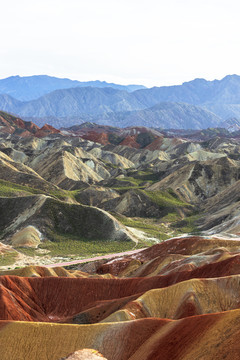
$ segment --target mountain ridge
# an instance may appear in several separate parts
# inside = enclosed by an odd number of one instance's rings
[[[206,127],[206,123],[213,127],[232,117],[240,118],[240,76],[236,75],[229,75],[221,80],[208,81],[204,79],[196,79],[181,85],[159,87],[155,87],[148,89],[141,89],[130,92],[120,89],[109,87],[75,87],[64,89],[58,89],[48,93],[36,99],[28,101],[21,101],[8,94],[0,94],[0,109],[17,115],[27,120],[30,119],[35,122],[36,117],[40,122],[43,117],[50,125],[57,127],[66,126],[66,124],[60,122],[65,120],[72,125],[81,123],[87,121],[99,122],[103,121],[109,125],[116,125],[116,122],[121,122],[123,126],[131,126],[135,125],[152,126],[152,122],[157,119],[158,123],[153,126],[161,127],[159,119],[168,124],[167,128],[189,128],[200,129]],[[192,117],[194,121],[187,120],[187,124],[182,123],[183,119],[187,119],[187,115],[179,108],[177,112],[172,108],[184,103],[188,107],[188,116]],[[191,110],[193,106],[198,107],[197,111],[199,115],[202,111],[202,116],[196,119]],[[164,114],[159,112],[157,108],[161,104],[165,104]],[[59,125],[56,124],[55,118],[58,119]],[[160,115],[164,115],[163,120]],[[166,124],[162,127],[166,128]]]
[[[88,86],[101,88],[110,87],[121,90],[125,90],[130,92],[136,90],[140,88],[146,88],[142,85],[123,85],[96,80],[97,81],[88,81],[82,82],[77,80],[73,80],[66,78],[60,78],[52,76],[44,75],[22,76],[17,75],[15,76],[11,76],[0,80],[0,94],[6,94],[11,96],[19,100],[23,101],[27,101],[36,99],[46,94],[55,90],[76,87],[84,87]]]
[[[122,128],[130,126],[137,126],[152,127],[166,129],[170,127],[177,129],[199,129],[211,127],[217,127],[224,121],[212,112],[199,106],[192,105],[184,103],[162,102],[149,108],[129,111],[109,112],[101,114],[82,114],[78,116],[73,116],[44,118],[24,117],[27,120],[33,121],[40,126],[47,122],[56,128],[67,127],[82,124],[86,122],[90,122],[101,125],[113,126],[117,126]]]

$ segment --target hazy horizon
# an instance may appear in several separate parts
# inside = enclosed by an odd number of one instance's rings
[[[238,0],[171,0],[167,2],[162,0],[92,0],[87,1],[81,0],[56,0],[36,2],[29,0],[10,0],[6,3],[2,3],[1,34],[1,44],[0,53],[1,57],[0,78],[5,78],[13,75],[28,76],[35,74],[41,74],[84,81],[98,80],[123,84],[140,84],[150,87],[154,86],[177,85],[198,78],[209,80],[220,79],[229,74],[239,74],[240,55],[238,34],[240,29],[238,17],[240,6]]]
[[[106,81],[104,78],[103,80],[97,79],[83,80],[74,78],[57,76],[53,75],[45,74],[38,74],[24,75],[14,74],[16,75],[12,75],[2,78],[0,78],[0,80],[2,80],[13,77],[19,77],[21,78],[25,77],[40,76],[44,76],[55,77],[61,79],[68,79],[68,80],[84,82],[98,81],[110,83],[113,83],[119,85],[143,85],[148,88],[155,87],[155,86],[159,87],[164,86],[172,86],[181,85],[186,82],[192,81],[198,79],[203,79],[207,81],[221,80],[227,76],[240,76],[240,75],[236,74],[227,74],[221,78],[217,79],[194,78],[187,81],[184,81],[178,84],[177,83],[161,85],[157,85],[147,86],[146,84],[140,83],[133,83],[127,82],[123,83],[111,81]]]

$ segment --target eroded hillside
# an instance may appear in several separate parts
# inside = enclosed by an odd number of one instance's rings
[[[31,125],[32,131],[26,134],[27,125],[20,119],[1,113],[4,120],[0,140],[0,329],[0,359],[25,360],[105,358],[109,360],[206,359],[238,359],[240,351],[238,338],[240,310],[239,293],[240,277],[239,206],[239,187],[240,147],[238,136],[230,137],[211,130],[207,139],[203,140],[195,133],[173,135],[142,127],[123,129],[111,128],[87,124],[82,128],[59,132],[46,126],[41,129],[41,136],[35,136],[40,130]]]
[[[177,235],[196,231],[221,232],[237,234],[238,201],[236,197],[227,194],[237,192],[239,177],[239,138],[216,137],[217,132],[210,132],[208,141],[196,140],[195,134],[178,137],[161,133],[157,130],[141,127],[122,129],[96,125],[88,123],[61,133],[47,126],[40,129],[34,125],[5,113],[1,113],[3,126],[0,141],[0,206],[2,215],[0,222],[0,234],[3,245],[13,247],[9,254],[4,252],[1,265],[11,267],[31,264],[38,265],[74,259],[141,248]],[[22,133],[19,129],[28,131],[28,135]],[[220,201],[222,205],[216,210],[216,206]]]

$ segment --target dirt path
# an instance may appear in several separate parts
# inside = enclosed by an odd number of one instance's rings
[[[55,263],[47,265],[42,265],[42,266],[50,268],[56,267],[65,266],[83,263],[95,261],[105,259],[110,259],[121,256],[130,255],[137,253],[145,249],[146,248],[142,248],[142,249],[135,250],[124,252],[112,254],[105,255],[96,257],[78,260],[72,261],[71,262]]]

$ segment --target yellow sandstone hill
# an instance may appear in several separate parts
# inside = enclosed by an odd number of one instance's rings
[[[240,345],[239,339],[240,325],[240,310],[189,317],[177,320],[145,319],[121,323],[115,323],[87,325],[73,325],[42,323],[20,322],[12,322],[0,321],[1,360],[44,360],[48,358],[52,360],[58,360],[79,349],[90,348],[97,350],[109,360],[157,360],[161,359],[188,360],[214,360],[218,359],[235,360],[239,359]]]

